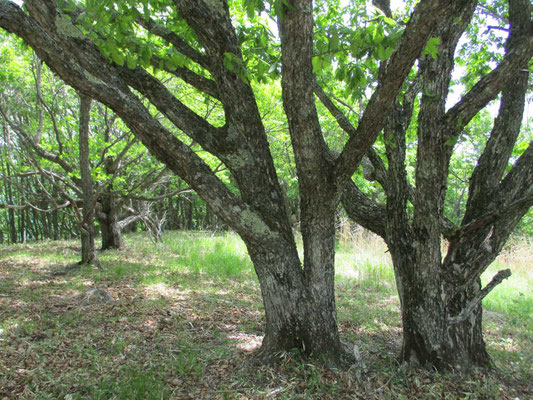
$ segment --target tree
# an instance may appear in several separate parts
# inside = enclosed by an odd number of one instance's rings
[[[10,1],[0,3],[0,26],[22,38],[63,79],[79,91],[111,107],[155,156],[183,179],[198,193],[211,209],[241,236],[247,247],[261,286],[266,318],[266,328],[261,353],[267,359],[277,352],[297,348],[305,354],[319,356],[336,365],[343,355],[337,327],[334,290],[334,260],[335,214],[340,196],[363,157],[384,127],[386,118],[416,60],[424,49],[438,21],[454,22],[457,12],[467,7],[468,1],[422,0],[415,8],[404,29],[397,29],[385,46],[376,43],[384,36],[378,27],[370,37],[375,45],[370,50],[386,62],[379,72],[379,79],[352,134],[338,154],[330,150],[322,130],[315,102],[315,92],[326,104],[328,99],[317,84],[315,73],[323,73],[325,56],[315,57],[315,14],[329,3],[333,11],[340,8],[339,2],[323,3],[314,8],[311,0],[274,1],[245,1],[247,13],[239,6],[243,3],[220,0],[183,0],[152,2],[87,2],[85,8],[78,3],[26,0],[27,13]],[[283,106],[288,123],[298,178],[304,255],[301,262],[255,95],[252,82],[264,78],[272,62],[272,75],[277,73],[276,62],[280,62]],[[470,93],[466,103],[479,109],[506,84],[510,73],[524,67],[531,56],[533,47],[531,35],[527,35],[491,77]],[[168,89],[163,79],[179,78],[205,95],[219,100],[224,112],[224,122],[199,116],[182,97]],[[255,11],[265,8],[277,16],[281,54],[278,61],[275,46],[269,46],[268,30]],[[231,190],[208,164],[209,157],[218,159],[230,171],[238,192]],[[161,123],[155,116],[154,108],[166,117]],[[470,114],[460,113],[457,117],[466,123]],[[359,29],[350,29],[356,45]],[[339,34],[331,33],[331,42],[339,42]],[[150,102],[149,109],[138,96],[145,96]],[[187,146],[183,134],[194,141]],[[362,49],[355,45],[352,52],[359,53]]]
[[[83,207],[82,220],[80,224],[81,228],[81,259],[80,264],[93,264],[100,265],[95,250],[94,213],[95,196],[94,189],[94,185],[91,173],[89,154],[89,138],[91,105],[92,99],[80,93],[79,130],[79,151]]]
[[[379,157],[375,163],[374,177],[379,181],[386,194],[386,205],[369,204],[354,184],[348,186],[343,196],[343,203],[350,217],[377,233],[385,239],[392,257],[401,304],[404,335],[402,353],[402,360],[446,368],[488,364],[489,360],[482,334],[482,299],[498,284],[511,274],[509,270],[498,272],[491,282],[481,289],[480,276],[496,257],[522,217],[533,204],[533,142],[516,158],[512,159],[513,149],[519,135],[530,72],[524,67],[503,73],[509,77],[504,87],[493,83],[506,68],[505,62],[524,41],[531,41],[531,5],[530,1],[510,0],[508,19],[510,25],[509,36],[505,48],[506,55],[498,67],[484,77],[454,106],[446,111],[446,106],[458,40],[471,21],[477,1],[456,2],[452,8],[454,19],[441,21],[432,34],[438,41],[438,57],[421,56],[418,73],[403,98],[397,101],[386,123],[384,133],[386,168]],[[451,157],[467,124],[487,101],[477,104],[469,99],[486,90],[493,92],[480,95],[491,99],[502,89],[500,108],[485,146],[470,178],[466,208],[458,225],[451,222],[445,212],[445,198],[447,191]],[[406,165],[407,132],[414,120],[417,144],[415,187],[410,187]],[[418,93],[422,93],[417,115],[412,116]],[[441,254],[442,237],[448,240],[448,251]],[[526,63],[531,56],[531,50],[527,50]]]

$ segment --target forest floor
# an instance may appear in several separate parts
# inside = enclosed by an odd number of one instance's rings
[[[98,253],[104,270],[86,267],[60,275],[56,274],[78,259],[78,242],[48,242],[0,247],[0,399],[392,399],[533,399],[533,247],[524,243],[511,246],[489,271],[486,280],[498,269],[510,265],[514,275],[489,295],[485,302],[485,338],[495,365],[491,371],[466,374],[441,374],[424,369],[412,370],[398,364],[396,358],[402,341],[399,307],[391,266],[383,244],[369,237],[342,238],[338,247],[337,270],[337,300],[340,330],[344,341],[358,346],[369,370],[360,382],[353,370],[331,370],[301,360],[297,354],[281,354],[277,365],[258,367],[251,362],[261,342],[264,325],[259,287],[243,244],[234,235],[184,232],[167,232],[161,244],[152,244],[144,234],[128,235],[125,249]],[[112,295],[115,301],[88,305],[79,299],[88,288],[100,288]]]

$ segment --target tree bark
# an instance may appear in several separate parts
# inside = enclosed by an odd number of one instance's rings
[[[94,190],[90,167],[89,150],[89,128],[91,104],[91,99],[80,93],[79,139],[79,154],[80,160],[81,182],[83,197],[82,221],[80,221],[81,237],[81,259],[80,264],[90,264],[97,261],[95,246],[94,219]]]
[[[124,246],[124,241],[118,218],[121,207],[120,201],[113,196],[110,192],[102,194],[101,208],[98,213],[98,220],[100,227],[102,239],[101,250],[114,249],[120,249]]]
[[[122,205],[122,201],[113,194],[113,187],[112,184],[107,186],[101,196],[101,206],[98,211],[97,216],[100,226],[102,241],[101,250],[113,249],[119,249],[123,247],[124,243],[121,227],[119,223],[119,215]],[[116,171],[115,163],[112,157],[107,157],[104,161],[106,174],[112,176]],[[104,138],[108,141],[108,138]]]
[[[331,281],[306,276],[302,269],[296,248],[293,243],[287,243],[279,242],[275,250],[260,248],[256,245],[247,242],[248,249],[259,279],[265,309],[266,323],[265,335],[259,355],[268,360],[280,353],[294,349],[298,351],[303,355],[324,361],[332,366],[339,366],[345,355],[341,349],[337,328],[335,304],[333,286]],[[318,245],[317,251],[324,250],[324,246]]]

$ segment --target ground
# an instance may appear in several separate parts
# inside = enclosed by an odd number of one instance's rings
[[[349,348],[357,346],[369,370],[359,380],[354,370],[330,370],[301,359],[297,354],[280,354],[279,363],[269,366],[256,366],[253,353],[260,347],[264,325],[259,287],[243,244],[232,234],[168,232],[161,244],[152,244],[144,234],[128,235],[125,250],[99,253],[104,270],[87,267],[57,275],[80,257],[76,242],[48,242],[0,247],[0,399],[385,399],[524,399],[533,397],[533,296],[530,264],[531,246],[519,251],[511,248],[496,264],[511,265],[516,275],[486,299],[485,330],[489,351],[495,362],[494,370],[465,376],[407,369],[396,362],[401,340],[399,309],[390,262],[382,244],[369,237],[341,238],[338,248],[337,304],[342,339]],[[80,294],[92,287],[106,290],[116,301],[109,303],[87,304],[80,300]]]

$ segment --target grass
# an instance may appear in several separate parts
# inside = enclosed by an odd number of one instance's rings
[[[260,346],[264,324],[259,286],[243,243],[233,234],[214,234],[191,232],[168,232],[160,244],[154,245],[144,234],[127,235],[125,250],[99,253],[104,270],[85,267],[63,276],[52,275],[54,271],[78,259],[78,243],[59,241],[0,247],[0,399],[296,399],[473,399],[526,398],[532,395],[532,305],[531,246],[526,243],[515,243],[496,261],[483,278],[485,282],[499,269],[511,267],[514,274],[485,299],[485,337],[496,366],[493,372],[476,374],[463,379],[426,370],[410,370],[398,365],[396,358],[401,342],[401,323],[391,264],[384,243],[371,236],[341,237],[337,247],[337,300],[339,323],[343,341],[358,345],[369,368],[366,387],[359,383],[353,372],[327,369],[303,361],[295,354],[282,354],[278,365],[258,367],[250,365],[254,352]],[[90,287],[104,288],[117,300],[113,304],[82,305],[77,296]]]

